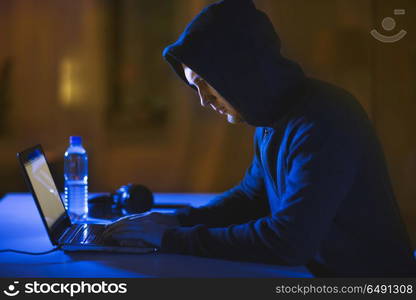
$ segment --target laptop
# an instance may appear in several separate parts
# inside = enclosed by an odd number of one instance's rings
[[[33,147],[18,153],[17,156],[23,171],[24,176],[26,183],[32,194],[49,237],[52,244],[60,247],[65,251],[100,251],[130,253],[147,253],[156,251],[157,249],[153,247],[128,247],[120,246],[116,241],[112,240],[104,239],[102,233],[104,232],[106,225],[97,223],[72,223],[68,214],[65,208],[60,194],[53,179],[51,172],[41,145],[37,145]]]

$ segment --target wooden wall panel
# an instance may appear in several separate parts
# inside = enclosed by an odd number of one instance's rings
[[[416,45],[416,20],[413,15],[416,9],[416,2],[411,0],[385,1],[376,0],[373,5],[374,11],[374,21],[377,25],[377,30],[386,35],[392,35],[403,29],[409,33],[401,40],[391,44],[372,40],[373,46],[373,99],[372,106],[375,124],[384,147],[396,195],[413,240],[416,244],[416,142],[415,136],[416,128]],[[384,17],[393,17],[396,22],[396,28],[390,33],[383,30],[380,25]],[[399,9],[406,9],[406,14],[395,16],[392,11]]]

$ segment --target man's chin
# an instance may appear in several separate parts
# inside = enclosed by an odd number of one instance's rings
[[[228,114],[227,115],[227,121],[232,124],[236,124],[244,122],[242,121],[244,120],[240,117]]]

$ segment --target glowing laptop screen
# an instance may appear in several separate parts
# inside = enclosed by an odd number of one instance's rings
[[[24,164],[31,183],[48,226],[51,230],[53,224],[66,212],[62,202],[58,191],[54,182],[45,158],[43,154],[40,150],[36,149],[35,151],[29,154],[28,159]]]

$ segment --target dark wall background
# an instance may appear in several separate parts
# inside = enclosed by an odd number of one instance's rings
[[[47,0],[0,0],[0,192],[26,191],[15,158],[15,152],[39,142],[45,147],[61,185],[63,156],[69,135],[83,135],[90,158],[90,190],[95,191],[108,191],[128,182],[143,183],[160,192],[220,192],[230,187],[240,179],[251,158],[252,127],[228,125],[224,120],[200,107],[195,94],[174,76],[160,56],[163,47],[176,39],[186,24],[205,5],[214,1],[194,0],[163,1],[159,0],[93,0],[85,1]],[[415,18],[416,2],[411,0],[257,0],[257,5],[269,15],[281,37],[285,54],[299,62],[308,74],[341,86],[355,94],[367,111],[374,123],[384,147],[399,204],[412,238],[416,242],[416,117],[416,61]],[[402,28],[408,32],[401,41],[390,44],[378,42],[368,33],[374,28],[385,34],[395,34]],[[387,33],[380,24],[385,17],[394,17],[397,27]],[[394,16],[393,9],[405,9],[407,14]]]

